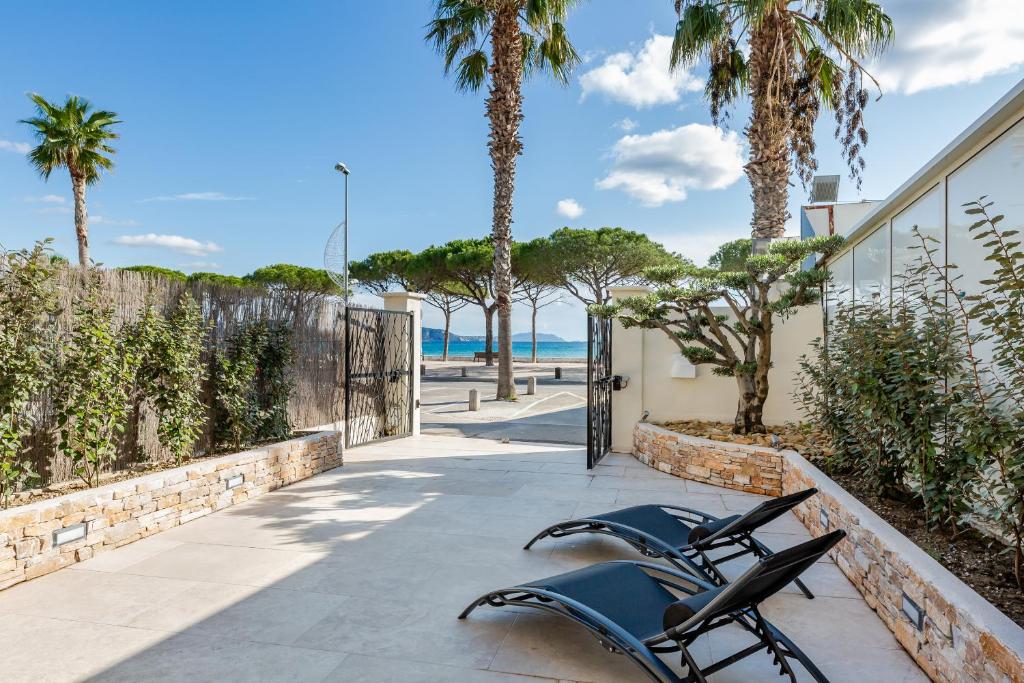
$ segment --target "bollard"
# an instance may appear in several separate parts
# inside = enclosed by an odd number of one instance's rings
[[[426,376],[426,365],[421,363],[420,368],[420,375],[422,376]]]
[[[558,380],[562,379],[562,368],[560,367],[555,367],[554,370],[554,379]]]
[[[469,392],[469,408],[468,406],[469,411],[478,411],[480,406],[479,393],[477,389],[470,389]]]
[[[527,386],[526,395],[536,395],[536,376],[531,376],[527,378]]]
[[[467,377],[468,375],[468,368],[464,366],[461,369],[461,377]]]

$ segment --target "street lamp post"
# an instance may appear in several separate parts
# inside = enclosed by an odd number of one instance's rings
[[[335,165],[335,169],[343,174],[344,178],[344,235],[343,298],[347,309],[349,301],[349,261],[348,238],[348,179],[350,172],[348,168],[344,163],[339,162]]]

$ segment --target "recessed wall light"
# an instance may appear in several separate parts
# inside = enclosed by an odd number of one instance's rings
[[[232,489],[237,487],[241,485],[244,481],[244,475],[240,474],[231,477],[226,480],[226,489]]]
[[[819,519],[821,527],[825,530],[828,530],[829,526],[829,516],[827,510],[823,507],[819,509]]]
[[[87,523],[83,522],[58,529],[53,531],[53,546],[56,547],[85,538],[87,534]]]
[[[925,614],[924,610],[912,599],[903,591],[902,598],[902,612],[906,615],[917,630],[922,631],[923,629]]]

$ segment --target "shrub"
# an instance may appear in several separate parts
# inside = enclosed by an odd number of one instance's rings
[[[290,371],[293,355],[290,330],[283,325],[270,325],[259,321],[237,331],[229,338],[225,350],[216,353],[214,378],[217,419],[215,433],[218,443],[231,445],[236,449],[257,439],[286,438],[292,433],[287,414],[287,406],[292,386]]]
[[[151,398],[158,412],[158,436],[162,445],[168,449],[178,465],[192,453],[207,418],[207,410],[202,401],[204,372],[202,357],[207,329],[198,305],[187,292],[168,319],[154,318],[153,331],[142,373],[146,395]]]
[[[132,404],[132,386],[142,360],[133,337],[126,329],[120,334],[115,328],[113,306],[104,298],[98,272],[88,270],[82,275],[88,279],[83,294],[73,303],[73,320],[69,338],[62,341],[65,349],[59,370],[56,418],[60,436],[60,450],[72,460],[73,473],[90,486],[97,486],[100,473],[117,459],[117,440],[125,431]]]
[[[56,264],[47,242],[38,242],[32,250],[3,252],[0,264],[0,412],[0,506],[7,507],[11,494],[38,479],[24,453],[24,441],[33,428],[33,416],[29,408],[31,401],[50,384],[52,376],[52,320],[59,310],[55,285]]]
[[[883,494],[909,494],[918,500],[929,522],[957,524],[969,518],[1009,541],[1016,583],[1024,587],[1024,255],[1016,231],[999,228],[1004,216],[990,214],[992,203],[982,199],[964,205],[967,214],[978,217],[969,230],[991,251],[986,260],[994,264],[993,277],[982,281],[982,293],[966,297],[959,288],[956,267],[938,264],[932,239],[921,236],[921,256],[894,292],[892,312],[875,305],[842,308],[829,328],[828,342],[815,341],[815,355],[803,357],[795,397],[809,417],[826,428],[832,436],[835,454],[827,466],[848,468],[870,479]],[[982,342],[992,347],[991,359],[982,359],[976,352]]]

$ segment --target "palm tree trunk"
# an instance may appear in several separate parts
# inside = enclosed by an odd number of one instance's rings
[[[485,360],[485,366],[494,366],[493,353],[493,318],[495,310],[493,305],[484,308],[485,316],[485,351],[486,355]]]
[[[88,233],[88,219],[86,205],[86,182],[84,177],[73,173],[71,176],[74,202],[74,216],[78,247],[79,264],[84,268],[89,267],[91,263],[89,254]]]
[[[492,30],[492,62],[490,68],[490,90],[487,102],[487,113],[490,123],[489,148],[494,176],[494,187],[492,232],[494,247],[495,298],[498,314],[498,368],[497,399],[502,400],[515,399],[511,337],[512,282],[511,261],[511,229],[516,160],[523,147],[518,133],[522,115],[522,38],[518,14],[519,2],[505,2],[496,10]]]
[[[531,331],[531,363],[537,363],[537,335],[536,330],[537,308],[535,304],[532,310]]]
[[[444,321],[443,344],[442,361],[448,361],[450,331],[451,313],[450,309],[444,309]]]
[[[751,186],[751,197],[753,202],[752,235],[756,238],[772,238],[784,236],[786,222],[790,215],[788,211],[788,187],[791,169],[788,140],[792,122],[789,102],[793,87],[792,64],[794,57],[791,46],[794,27],[786,11],[776,11],[767,17],[760,28],[751,35],[749,67],[752,108],[747,134],[750,147],[750,160],[744,169]]]

